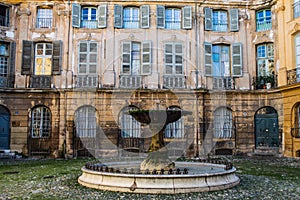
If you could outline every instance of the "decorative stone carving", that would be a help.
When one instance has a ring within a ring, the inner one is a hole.
[[[24,9],[20,8],[17,10],[17,14],[18,16],[25,15],[30,16],[31,14],[31,12],[29,8],[22,8]]]

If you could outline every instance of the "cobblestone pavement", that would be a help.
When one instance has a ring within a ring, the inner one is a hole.
[[[88,188],[81,186],[77,183],[77,179],[80,174],[78,170],[71,173],[55,176],[44,177],[41,179],[34,179],[15,184],[14,188],[0,187],[4,191],[0,191],[0,199],[106,199],[112,199],[116,200],[121,199],[139,200],[144,199],[154,200],[163,199],[178,200],[191,199],[195,200],[200,199],[273,199],[284,199],[289,200],[291,199],[300,200],[300,177],[295,177],[293,174],[283,173],[279,176],[266,175],[248,174],[247,169],[241,170],[238,168],[237,173],[241,180],[241,183],[237,186],[233,188],[221,191],[213,192],[170,195],[150,195],[134,194],[111,192],[97,190]],[[263,167],[266,165],[258,165],[258,163],[270,164],[266,166],[284,166],[300,171],[300,159],[274,158],[263,159],[251,158],[234,158],[233,161],[238,166],[244,162],[253,163],[253,168],[258,172],[261,170],[256,167]],[[0,176],[0,185],[6,183],[1,180],[2,173]],[[274,168],[270,167],[270,171]],[[267,171],[269,169],[261,169]]]

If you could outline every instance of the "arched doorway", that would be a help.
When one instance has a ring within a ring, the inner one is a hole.
[[[10,149],[10,114],[8,110],[8,109],[3,106],[0,105],[0,149]]]
[[[278,116],[277,111],[273,108],[268,106],[260,109],[256,112],[255,117],[255,144],[256,148],[264,148],[279,147],[279,135],[278,120]]]

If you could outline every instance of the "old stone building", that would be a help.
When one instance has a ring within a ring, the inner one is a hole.
[[[15,1],[11,0],[0,3],[0,124],[2,131],[0,135],[0,149],[10,149],[30,156],[43,155],[56,157],[63,156],[85,156],[91,154],[98,156],[127,156],[129,152],[142,153],[147,151],[151,136],[149,127],[139,123],[126,113],[131,109],[179,109],[192,111],[192,115],[187,116],[167,126],[165,133],[165,141],[171,154],[191,157],[208,154],[268,153],[297,156],[289,150],[291,142],[296,143],[297,139],[291,137],[286,110],[290,89],[297,86],[286,86],[289,68],[283,62],[289,62],[289,52],[284,50],[287,44],[279,41],[291,41],[281,34],[285,29],[279,26],[290,23],[290,19],[283,19],[284,4],[276,1],[150,1]],[[300,148],[292,145],[295,153]],[[296,31],[287,33],[293,35]]]

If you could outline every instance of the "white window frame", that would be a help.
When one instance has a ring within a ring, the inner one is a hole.
[[[184,67],[183,48],[183,44],[178,42],[173,42],[175,43],[165,43],[164,46],[164,71],[165,75],[183,75],[184,73]],[[176,46],[179,46],[177,45],[181,46],[181,52],[176,52]],[[167,46],[171,46],[172,49],[171,52],[167,52]],[[181,62],[177,62],[176,59],[176,58],[180,58],[181,56]],[[177,73],[177,68],[180,68],[181,73]],[[167,68],[169,68],[168,67],[171,68],[171,72],[170,74]],[[169,60],[171,57],[171,62],[169,62]]]
[[[76,132],[76,136],[80,138],[94,138],[96,137],[97,127],[97,123],[96,110],[94,107],[90,106],[81,106],[75,113],[75,120]]]
[[[48,43],[42,42],[40,43],[36,43],[35,46],[35,60],[34,71],[34,75],[51,75],[52,73],[52,63],[53,49],[53,45],[52,43]],[[42,65],[41,63],[42,70],[41,68],[41,73],[38,73],[37,68],[38,60],[42,59]],[[47,70],[46,65],[47,64],[46,60],[48,60],[49,58],[50,60],[49,64],[51,65],[49,70]],[[39,45],[43,45],[42,52],[42,54],[39,54],[39,50],[38,47]],[[51,45],[51,49],[46,47],[49,45],[50,47]],[[51,51],[51,54],[46,53],[49,51]]]
[[[213,23],[212,25],[213,31],[218,32],[227,32],[228,30],[228,12],[224,10],[213,10],[212,23]],[[224,14],[226,15],[226,19],[223,18]],[[215,16],[216,14],[217,16],[217,17]]]
[[[262,9],[264,10],[260,10],[256,12],[256,30],[257,32],[269,30],[272,28],[272,11],[269,9]],[[258,13],[263,13],[263,16],[261,17],[257,16],[260,14]],[[267,16],[267,12],[269,11],[270,12],[270,16]],[[263,21],[260,21],[261,20]]]
[[[45,8],[43,7],[38,7],[37,10],[36,24],[36,28],[52,28],[53,24],[53,9],[50,7]]]
[[[139,28],[140,20],[140,8],[136,7],[124,7],[123,10],[123,27],[126,29],[135,29]],[[135,16],[135,12],[137,12],[137,16]]]
[[[8,74],[9,67],[10,51],[10,45],[9,43],[1,42],[0,43],[0,77],[4,77],[6,78]]]
[[[81,20],[80,24],[81,23],[80,27],[83,28],[92,28],[94,29],[98,27],[98,9],[97,7],[87,6],[82,6],[81,9]],[[88,10],[87,19],[82,19],[85,17],[83,11],[87,9]],[[92,17],[92,10],[95,10],[96,12],[93,20]]]
[[[182,16],[181,18],[182,12],[181,14],[182,10],[178,8],[167,8],[169,7],[165,8],[165,28],[168,29],[173,30],[177,30],[181,29],[181,24]],[[179,14],[179,16],[176,16],[176,14]],[[170,18],[169,16],[170,14]]]
[[[50,109],[44,106],[39,106],[32,109],[31,118],[31,137],[34,138],[48,138],[50,137],[51,125],[51,113]]]
[[[233,137],[233,133],[234,129],[232,112],[231,110],[225,107],[219,107],[221,108],[217,108],[214,113],[214,137],[218,139],[230,139]]]
[[[95,75],[97,74],[98,62],[98,43],[94,41],[81,41],[79,44],[78,50],[79,54],[78,59],[78,75]],[[90,51],[91,45],[96,45],[96,51]],[[88,51],[81,51],[81,45],[83,45],[86,44],[86,50]],[[85,62],[81,62],[81,56],[85,56],[86,60]],[[82,72],[81,65],[85,65],[85,72]],[[95,61],[91,60],[92,55],[93,56],[95,57]],[[95,67],[96,68],[92,71],[91,72],[93,64]]]
[[[272,43],[264,43],[256,46],[256,50],[257,68],[257,76],[260,77],[264,76],[273,75],[274,71],[274,44]],[[264,49],[266,50],[263,50]]]

